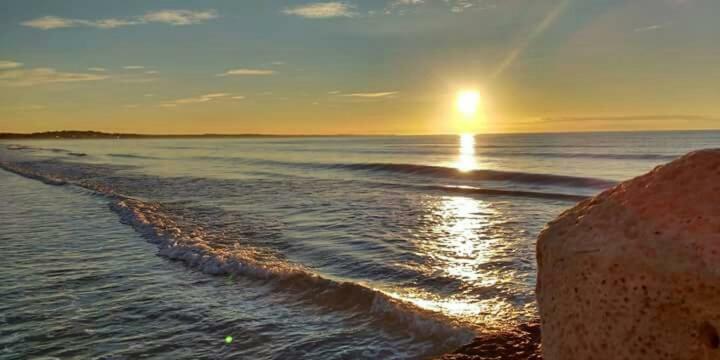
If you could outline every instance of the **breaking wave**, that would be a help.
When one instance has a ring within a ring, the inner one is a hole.
[[[341,311],[368,314],[380,325],[411,333],[415,338],[429,340],[438,346],[451,348],[466,343],[474,336],[474,326],[446,316],[440,313],[424,309],[377,289],[358,283],[333,279],[319,275],[300,265],[291,263],[270,250],[240,244],[241,239],[224,239],[223,231],[212,231],[180,214],[174,214],[172,209],[160,203],[141,200],[116,193],[106,185],[64,179],[37,171],[28,163],[19,164],[0,161],[0,168],[33,179],[54,185],[74,185],[85,188],[108,198],[110,209],[119,215],[121,222],[132,227],[146,239],[158,247],[158,254],[169,259],[180,261],[190,267],[211,275],[240,276],[269,284],[294,300]]]

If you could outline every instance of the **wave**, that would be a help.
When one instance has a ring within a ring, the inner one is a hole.
[[[546,174],[489,170],[477,170],[462,172],[455,168],[435,166],[408,164],[380,163],[357,163],[353,164],[339,164],[329,165],[329,167],[343,169],[368,171],[377,172],[390,172],[458,179],[467,179],[485,181],[502,181],[538,185],[551,185],[577,187],[603,188],[608,188],[616,185],[616,181],[594,178],[569,176],[552,174]]]
[[[30,149],[31,147],[23,145],[15,144],[10,144],[6,146],[6,149],[15,151],[26,150]]]
[[[112,157],[122,158],[139,159],[161,159],[157,157],[130,154],[118,153],[109,153],[111,154],[106,154],[107,156]]]
[[[24,145],[14,144],[10,144],[6,146],[6,150],[19,151],[46,151],[56,153],[63,153],[70,156],[80,157],[84,157],[88,154],[80,152],[74,152],[69,150],[58,148],[47,148],[30,146]]]
[[[226,240],[221,230],[215,232],[181,214],[174,214],[172,209],[160,203],[142,200],[116,193],[110,188],[101,184],[60,179],[39,172],[32,168],[32,164],[14,164],[0,160],[0,167],[19,175],[54,185],[75,185],[92,191],[109,199],[109,208],[120,217],[121,222],[132,227],[146,239],[158,247],[158,254],[169,259],[180,261],[190,267],[211,275],[223,275],[240,276],[269,284],[299,301],[336,310],[370,315],[380,326],[389,327],[398,331],[409,331],[414,338],[431,340],[438,346],[450,348],[467,343],[474,335],[474,326],[433,311],[424,309],[377,289],[357,283],[328,278],[315,273],[300,265],[291,263],[269,250],[238,244],[237,239]]]
[[[625,160],[663,160],[668,161],[673,160],[680,155],[654,154],[621,154],[599,153],[566,153],[544,152],[480,152],[478,156],[507,157],[532,157],[555,158],[577,158],[600,159]]]
[[[221,160],[230,161],[237,164],[268,165],[301,168],[348,170],[374,172],[400,173],[461,180],[470,180],[521,183],[521,184],[554,186],[585,187],[595,189],[605,189],[617,185],[616,181],[605,179],[562,175],[491,170],[481,170],[461,171],[457,168],[427,165],[392,163],[328,163],[292,162],[253,158],[226,158],[211,156],[200,156],[192,158],[198,160]],[[493,190],[488,190],[488,195]]]
[[[476,194],[483,195],[521,197],[537,198],[575,202],[585,200],[588,196],[583,195],[559,193],[515,190],[480,188],[468,186],[444,185],[415,185],[391,183],[376,183],[388,187],[396,187],[401,188],[412,187],[416,189],[431,191],[438,191],[470,195]]]

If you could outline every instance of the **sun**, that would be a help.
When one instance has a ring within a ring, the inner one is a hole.
[[[469,117],[474,115],[477,112],[478,108],[481,104],[481,99],[480,94],[476,91],[469,90],[459,91],[456,97],[456,107],[459,112],[464,115]]]

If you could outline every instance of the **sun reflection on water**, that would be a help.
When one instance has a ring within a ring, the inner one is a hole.
[[[503,328],[513,321],[519,318],[519,313],[527,313],[533,310],[520,308],[506,294],[515,292],[517,284],[516,273],[504,265],[509,253],[513,251],[513,239],[509,238],[505,227],[506,217],[493,203],[478,198],[458,196],[444,196],[427,200],[423,205],[425,211],[416,238],[419,253],[427,257],[428,261],[415,269],[427,273],[430,278],[441,279],[448,284],[444,295],[419,288],[407,288],[392,295],[421,307],[441,312],[449,316],[473,323],[486,328]]]
[[[475,157],[475,138],[474,134],[461,134],[460,137],[459,158],[455,165],[457,169],[463,172],[467,172],[476,169],[477,165]]]

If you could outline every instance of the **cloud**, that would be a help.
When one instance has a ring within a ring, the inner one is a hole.
[[[155,70],[148,70],[150,71],[145,71],[145,74],[151,75],[156,74],[160,73],[159,72]]]
[[[23,65],[22,63],[11,61],[0,61],[0,70],[12,69],[22,67]]]
[[[62,28],[66,28],[78,26],[84,26],[80,23],[84,21],[78,20],[62,18],[54,16],[46,16],[43,17],[27,21],[21,23],[21,25],[34,28],[45,30]]]
[[[283,61],[275,61],[271,62],[271,65],[280,66],[280,65],[284,65],[287,64]]]
[[[137,21],[122,19],[118,19],[110,18],[108,19],[102,19],[95,21],[87,21],[77,20],[82,27],[82,25],[104,29],[112,29],[127,26],[140,24],[141,22]]]
[[[217,74],[217,76],[264,76],[273,75],[276,73],[274,70],[258,69],[254,69],[242,68],[240,69],[234,69],[228,70],[224,73],[220,74]]]
[[[214,9],[197,11],[189,10],[165,10],[145,13],[145,15],[127,18],[109,18],[93,20],[64,18],[56,16],[46,16],[22,22],[21,25],[38,29],[46,30],[66,28],[87,27],[103,29],[111,29],[128,26],[154,23],[167,24],[175,26],[189,25],[202,23],[219,17]]]
[[[245,96],[239,95],[237,96],[230,97],[232,98],[230,99],[241,100],[242,100],[246,98]]]
[[[573,122],[596,121],[627,122],[648,121],[671,121],[675,120],[690,121],[720,121],[720,117],[705,116],[699,115],[677,114],[667,114],[665,115],[632,115],[610,116],[579,116],[557,117],[551,117],[541,118],[540,121],[545,122]]]
[[[393,91],[389,92],[366,92],[356,93],[342,94],[341,96],[351,97],[370,98],[379,98],[391,96],[396,94],[399,92]]]
[[[496,7],[496,5],[484,0],[393,0],[388,2],[384,10],[385,15],[395,14],[404,15],[409,8],[416,7],[424,5],[433,6],[441,3],[454,13],[461,13],[472,8],[477,9],[491,9]]]
[[[332,90],[334,91],[329,91],[328,94],[333,95],[339,94],[342,92],[338,90]]]
[[[88,68],[88,71],[100,72],[104,72],[108,71],[104,68],[100,67],[92,67]]]
[[[164,10],[160,11],[146,13],[141,19],[148,23],[163,23],[178,26],[197,24],[217,18],[219,14],[214,10],[196,11],[186,10]]]
[[[314,19],[345,17],[351,17],[357,14],[353,11],[354,7],[348,4],[341,2],[320,2],[316,3],[312,3],[289,8],[282,11],[287,15],[291,15]]]
[[[59,72],[52,68],[37,68],[33,69],[12,70],[0,72],[0,84],[12,86],[29,86],[54,83],[72,82],[95,81],[103,80],[109,78],[109,76],[91,73],[81,73]]]
[[[43,110],[47,109],[47,106],[43,105],[17,105],[15,106],[9,106],[0,108],[0,110],[4,110],[22,112],[36,111]]]
[[[392,2],[392,4],[399,5],[414,5],[423,4],[424,2],[424,0],[396,0]]]
[[[423,0],[394,0],[389,2],[385,10],[385,13],[388,14],[393,10],[400,7],[412,6],[424,4],[426,2]]]
[[[651,26],[647,26],[634,29],[635,32],[644,32],[658,30],[664,27],[662,26],[664,25],[649,25]]]
[[[203,95],[203,97],[212,99],[215,98],[226,97],[232,95],[228,93],[213,93],[209,94]]]
[[[111,29],[120,27],[140,24],[141,22],[133,20],[112,18],[95,20],[72,19],[53,16],[45,16],[39,18],[23,22],[20,24],[25,26],[45,30],[78,27],[91,27],[103,29]]]
[[[458,13],[460,13],[474,6],[474,3],[473,3],[469,1],[461,0],[460,0],[455,3],[456,4],[451,6],[451,12]]]
[[[136,77],[132,76],[130,77],[116,77],[115,80],[116,81],[120,83],[132,84],[153,82],[157,81],[157,78],[152,78]]]
[[[209,94],[202,95],[195,97],[187,98],[183,98],[160,104],[160,106],[165,107],[175,107],[179,105],[192,104],[209,102],[217,99],[224,98],[231,96],[233,94],[227,93],[211,93]]]
[[[123,69],[130,70],[140,70],[145,68],[144,66],[136,65],[132,65],[128,66],[124,66]]]

